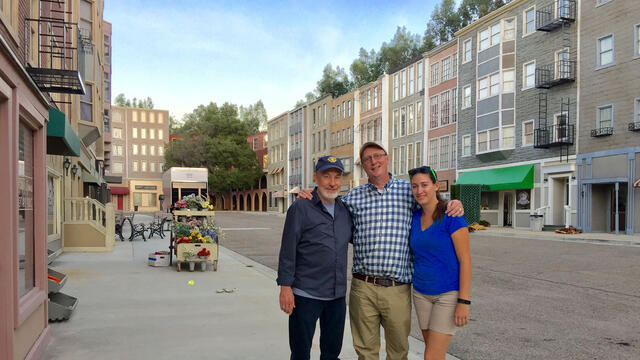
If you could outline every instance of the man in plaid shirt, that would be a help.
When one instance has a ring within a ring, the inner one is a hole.
[[[411,280],[413,268],[409,245],[409,237],[413,212],[418,208],[412,193],[410,182],[393,177],[388,170],[389,161],[386,150],[377,143],[367,142],[360,148],[360,157],[363,168],[368,176],[369,182],[350,190],[342,199],[351,213],[354,225],[353,244],[353,278],[350,291],[349,304],[350,321],[354,347],[360,359],[379,359],[380,337],[380,324],[385,329],[385,335],[387,359],[407,359],[411,317]],[[461,202],[454,200],[449,203],[447,213],[452,216],[460,216],[464,213]],[[309,198],[307,192],[303,191],[299,197]]]

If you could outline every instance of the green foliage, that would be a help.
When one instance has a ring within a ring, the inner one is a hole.
[[[351,74],[355,87],[358,88],[378,79],[382,75],[384,74],[385,68],[381,58],[380,53],[372,49],[369,53],[363,48],[361,48],[358,58],[354,60],[350,67]]]
[[[239,114],[241,121],[247,125],[250,134],[255,134],[266,128],[266,123],[268,119],[266,110],[262,101],[258,100],[254,106],[253,104],[246,107],[240,106],[239,110]]]
[[[461,23],[460,24],[460,28],[464,27],[470,24],[474,21],[492,11],[497,9],[505,4],[505,0],[462,0],[462,1],[458,9],[458,11]]]
[[[249,134],[249,129],[246,123],[240,120],[236,105],[226,103],[220,106],[214,103],[206,105],[201,105],[192,112],[184,116],[184,124],[176,130],[177,134],[184,136],[183,140],[173,142],[167,149],[165,153],[166,166],[207,167],[209,171],[209,188],[212,193],[224,193],[234,189],[248,188],[254,185],[262,175],[262,170],[257,160],[255,153],[246,139]]]
[[[127,99],[124,93],[120,93],[115,97],[114,102],[115,106],[128,107],[134,107],[148,109],[153,109],[154,105],[153,100],[149,97],[147,97],[138,101],[135,97],[132,99]]]
[[[349,79],[344,69],[337,66],[334,70],[331,64],[327,64],[323,70],[322,78],[317,83],[316,93],[321,97],[330,94],[334,97],[338,97],[347,93],[353,89],[353,84]]]
[[[117,95],[114,100],[114,104],[117,106],[123,107],[127,106],[127,100],[124,94],[122,93],[121,93]]]
[[[422,47],[422,40],[419,34],[413,34],[405,29],[406,27],[397,27],[396,33],[389,43],[383,43],[380,50],[380,59],[386,72],[392,69],[405,64],[418,57],[422,56],[424,50]]]
[[[425,39],[433,40],[434,44],[437,43],[445,43],[453,38],[455,32],[461,29],[461,17],[455,6],[455,0],[442,0],[441,4],[435,7],[431,15],[431,19],[427,25],[427,29],[425,32]],[[434,47],[436,46],[426,49],[427,51]]]

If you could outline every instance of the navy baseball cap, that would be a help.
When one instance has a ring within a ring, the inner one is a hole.
[[[315,172],[321,171],[325,171],[332,168],[338,169],[343,173],[344,169],[343,165],[340,159],[334,156],[328,155],[329,156],[324,156],[318,159],[315,170]]]

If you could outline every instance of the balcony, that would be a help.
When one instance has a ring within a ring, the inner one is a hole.
[[[574,143],[575,131],[575,124],[561,124],[559,125],[554,125],[538,128],[534,130],[534,148],[547,148],[572,145]]]
[[[551,64],[536,67],[535,74],[535,87],[537,88],[546,89],[566,83],[575,81],[575,74],[576,62],[572,60],[559,60]]]
[[[37,64],[33,66],[27,66],[26,69],[30,76],[41,91],[50,93],[85,94],[85,89],[81,75],[78,69],[78,48],[73,44],[75,40],[80,41],[80,36],[75,23],[64,21],[71,13],[65,10],[64,3],[55,2],[47,12],[42,14],[37,18],[28,18],[24,20],[28,23],[37,23]],[[30,27],[25,23],[26,28]]]
[[[640,131],[640,121],[636,122],[632,122],[628,124],[628,130],[631,131]]]
[[[574,22],[576,18],[576,4],[575,0],[555,0],[550,4],[536,11],[536,30],[541,31],[550,32],[567,24]]]
[[[593,129],[591,131],[591,137],[600,137],[609,136],[613,135],[614,132],[613,127],[599,127],[601,128]]]

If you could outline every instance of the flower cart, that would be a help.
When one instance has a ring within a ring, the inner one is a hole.
[[[199,264],[201,269],[211,266],[213,271],[217,271],[219,238],[219,230],[213,222],[214,212],[206,210],[173,210],[174,222],[172,232],[170,247],[170,266],[172,263],[172,256],[176,254],[177,271],[181,270],[181,264],[185,263],[189,264],[190,271],[194,270],[196,264]]]

